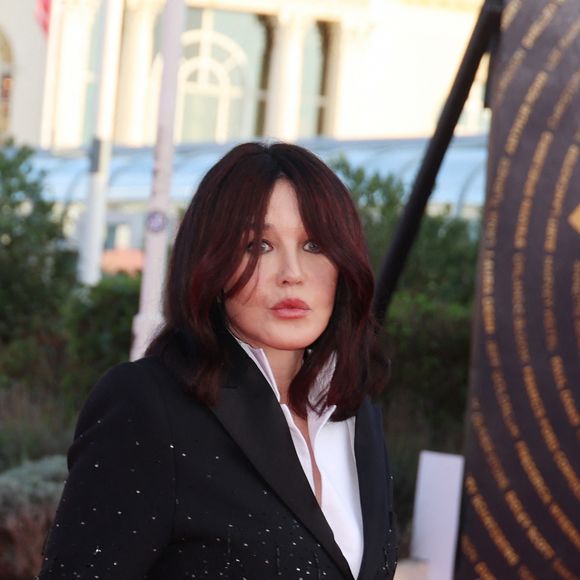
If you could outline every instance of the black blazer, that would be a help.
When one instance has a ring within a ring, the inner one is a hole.
[[[94,387],[79,417],[75,438],[68,455],[70,472],[45,550],[44,564],[38,579],[175,580],[189,578],[248,580],[286,579],[343,580],[353,577],[312,492],[295,451],[283,413],[272,390],[257,367],[232,339],[227,347],[234,357],[215,408],[199,404],[156,356],[112,368]],[[392,512],[392,483],[384,446],[380,409],[366,399],[356,415],[355,448],[363,517],[364,551],[359,580],[393,579],[397,545]]]

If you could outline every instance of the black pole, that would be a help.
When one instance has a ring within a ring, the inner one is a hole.
[[[409,198],[383,261],[375,290],[374,311],[377,322],[382,323],[410,250],[418,232],[425,208],[434,186],[435,180],[448,147],[481,61],[495,35],[499,32],[503,0],[486,0],[481,10],[455,79],[416,177]]]

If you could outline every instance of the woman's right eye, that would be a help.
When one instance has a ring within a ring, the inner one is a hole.
[[[265,253],[269,252],[272,248],[271,244],[267,241],[265,240],[261,240],[260,242],[259,253]],[[255,240],[250,242],[249,242],[246,249],[249,253],[250,252],[254,249]]]

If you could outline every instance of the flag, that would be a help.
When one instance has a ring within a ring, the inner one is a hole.
[[[37,0],[35,12],[35,16],[45,35],[48,35],[50,19],[51,0]]]

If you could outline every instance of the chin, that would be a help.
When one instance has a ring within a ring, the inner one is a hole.
[[[302,350],[308,348],[314,342],[315,342],[320,335],[298,338],[292,340],[284,339],[277,341],[271,341],[267,346],[274,349],[281,350],[286,350],[290,351],[295,350]]]

